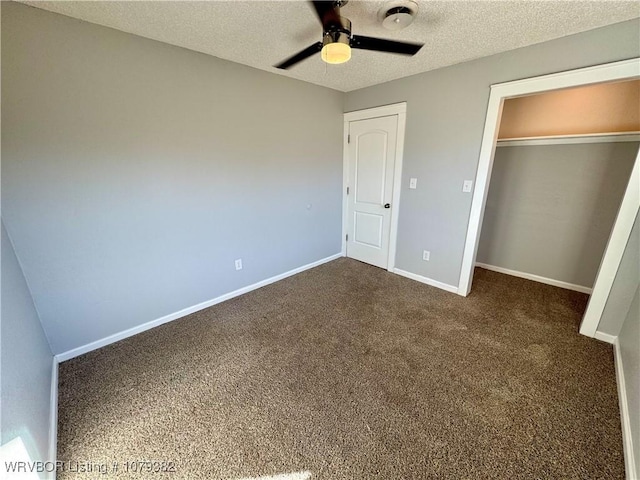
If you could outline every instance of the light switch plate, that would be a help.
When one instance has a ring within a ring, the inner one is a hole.
[[[463,189],[461,190],[465,193],[470,193],[472,190],[473,181],[471,180],[465,180],[463,184]]]
[[[417,187],[417,178],[411,178],[409,188],[412,189],[416,189]]]

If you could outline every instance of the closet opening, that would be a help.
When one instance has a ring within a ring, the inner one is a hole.
[[[637,155],[640,142],[640,79],[585,86],[509,99],[504,102],[475,266],[590,294]]]
[[[459,284],[459,293],[465,295],[471,291],[473,273],[476,266],[591,294],[580,331],[585,335],[594,336],[638,211],[640,184],[639,156],[640,136],[640,60],[633,59],[626,61],[492,86]]]

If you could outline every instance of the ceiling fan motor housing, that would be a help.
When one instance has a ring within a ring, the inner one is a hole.
[[[349,45],[351,37],[351,21],[344,17],[340,17],[340,25],[333,24],[328,30],[324,31],[323,36],[323,46],[328,44],[335,43],[343,43]]]

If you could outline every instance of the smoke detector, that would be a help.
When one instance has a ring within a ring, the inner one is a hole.
[[[396,1],[388,2],[378,11],[378,17],[385,29],[392,30],[400,30],[405,28],[412,23],[418,10],[418,5],[414,1],[408,0],[398,0]]]

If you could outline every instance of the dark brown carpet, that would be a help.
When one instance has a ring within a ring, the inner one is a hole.
[[[620,423],[611,346],[579,335],[577,330],[588,296],[484,270],[476,269],[473,294],[463,298],[349,259],[338,260],[67,362],[60,365],[59,429],[58,460],[77,462],[120,462],[118,476],[133,478],[182,478],[231,479],[310,471],[310,479],[537,478],[615,479],[624,477]],[[176,473],[124,474],[123,461],[152,460],[175,462]],[[105,478],[114,474],[64,474],[58,478]]]

